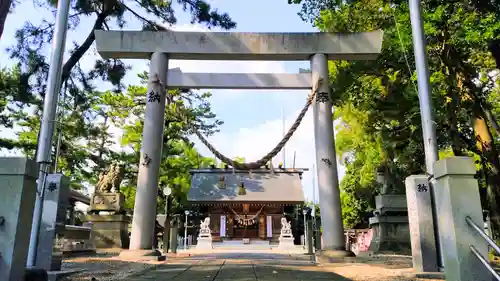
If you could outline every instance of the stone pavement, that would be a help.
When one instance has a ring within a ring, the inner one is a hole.
[[[382,267],[375,265],[352,263],[344,263],[332,265],[316,265],[307,255],[298,255],[267,253],[218,253],[198,255],[176,259],[171,259],[166,263],[160,264],[127,277],[126,280],[133,281],[162,280],[189,281],[290,281],[311,281],[318,280],[345,281],[364,280],[404,281],[421,280],[403,274],[412,270],[405,265],[401,271],[395,271],[390,267]]]
[[[159,265],[146,271],[127,278],[128,280],[133,281],[158,280],[195,281],[223,281],[236,280],[240,281],[283,280],[350,280],[343,278],[339,279],[335,274],[315,271],[299,270],[309,268],[311,269],[318,268],[311,262],[309,257],[294,257],[289,255],[269,254],[247,254],[225,253],[227,254],[203,255],[187,258],[168,264]]]

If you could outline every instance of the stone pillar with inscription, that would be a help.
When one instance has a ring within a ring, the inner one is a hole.
[[[409,226],[411,241],[411,249],[413,261],[413,268],[418,272],[437,272],[438,270],[435,238],[431,198],[428,177],[424,175],[413,175],[406,178],[406,195],[407,201]]]
[[[323,234],[323,250],[320,254],[326,257],[341,257],[353,254],[347,251],[346,252],[342,216],[340,194],[337,166],[334,135],[332,113],[333,106],[330,97],[330,91],[328,81],[328,62],[326,54],[314,54],[311,59],[311,63],[313,87],[319,79],[324,80],[316,91],[316,95],[313,106],[314,133],[315,143],[317,175],[318,182]]]
[[[134,210],[132,222],[132,229],[130,245],[130,249],[135,251],[134,256],[138,255],[144,255],[159,254],[158,250],[151,253],[153,246],[153,240],[155,224],[160,164],[162,153],[164,126],[164,120],[166,101],[166,88],[167,82],[168,60],[167,54],[159,52],[155,52],[151,56],[144,122],[144,126],[142,136],[142,142]]]
[[[56,239],[61,233],[64,228],[67,210],[71,206],[69,201],[70,195],[69,178],[61,174],[48,174],[46,180],[46,190],[44,195],[43,204],[42,221],[38,238],[39,242],[37,247],[36,264],[37,268],[42,268],[48,271],[53,270],[60,270],[62,261],[62,248],[56,243]]]

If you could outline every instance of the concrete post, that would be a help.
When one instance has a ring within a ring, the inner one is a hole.
[[[164,224],[163,241],[163,251],[165,254],[168,253],[169,246],[170,240],[170,218],[169,216],[165,216]]]
[[[484,229],[484,225],[477,180],[474,177],[476,170],[473,159],[468,157],[452,157],[437,161],[434,165],[434,173],[436,181],[435,188],[436,195],[435,200],[438,211],[438,228],[446,231],[441,232],[440,240],[445,250],[443,258],[446,280],[461,281],[492,281],[492,276],[485,267],[472,252],[468,245],[474,246],[483,257],[488,259],[488,249],[486,241],[471,227],[466,222],[466,216],[468,216],[478,225]]]
[[[168,59],[167,54],[157,52],[152,55],[150,64],[148,88],[144,121],[143,135],[135,201],[132,225],[132,229],[130,245],[130,250],[151,250],[153,247],[153,241],[156,213],[159,174],[162,151],[164,128],[164,119],[166,100],[166,81],[168,66]]]
[[[313,227],[313,223],[312,219],[311,219],[307,221],[307,229],[306,234],[307,232],[306,241],[308,254],[311,255],[314,253],[313,246],[314,248],[313,241],[313,231],[314,233]]]
[[[432,190],[429,186],[428,178],[424,175],[413,175],[406,178],[406,193],[408,213],[409,226],[411,241],[411,249],[413,261],[413,268],[418,272],[438,272],[438,263],[436,251],[436,244],[434,230],[433,216],[431,194]]]
[[[325,54],[316,54],[311,57],[312,80],[313,86],[320,77],[324,81],[317,91],[313,106],[314,130],[316,157],[317,175],[321,213],[321,220],[323,232],[323,253],[327,255],[340,256],[345,255],[345,243],[341,207],[339,184],[337,168],[332,113],[332,103],[330,97],[330,90],[328,84],[328,61]]]
[[[0,190],[1,194],[0,199],[0,280],[5,281],[15,281],[24,280],[30,235],[31,225],[36,194],[36,181],[38,169],[36,162],[26,158],[12,157],[0,157]]]
[[[171,219],[170,220],[170,246],[170,251],[173,253],[177,253],[177,249],[178,245],[177,241],[178,237],[178,231],[180,216],[178,215],[173,215]]]
[[[317,222],[315,226],[315,246],[316,250],[321,250],[322,244],[322,236],[320,230],[320,224]]]
[[[57,232],[60,231],[58,225],[65,225],[66,214],[69,204],[70,189],[69,184],[69,178],[61,174],[49,174],[46,178],[46,189],[43,201],[42,214],[42,220],[40,226],[40,231],[38,239],[38,244],[36,258],[36,262],[37,268],[42,268],[47,271],[54,270],[60,270],[62,259],[62,249],[56,248],[54,246]]]

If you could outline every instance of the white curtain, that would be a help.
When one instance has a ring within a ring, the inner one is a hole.
[[[225,237],[226,235],[226,217],[225,215],[221,215],[220,220],[220,237]]]
[[[267,236],[268,238],[272,238],[272,216],[267,216],[266,221],[267,219],[266,228]]]

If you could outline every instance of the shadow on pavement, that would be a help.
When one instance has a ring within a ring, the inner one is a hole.
[[[251,280],[260,281],[270,280],[277,281],[312,281],[316,280],[347,281],[352,281],[352,280],[331,272],[325,272],[313,264],[279,264],[276,261],[275,264],[261,263],[257,261],[236,262],[224,260],[205,260],[190,265],[182,264],[163,264],[139,274],[134,274],[126,279],[130,281],[138,281],[155,280],[160,281],[164,280],[189,281],[223,281],[236,280],[247,281]]]

